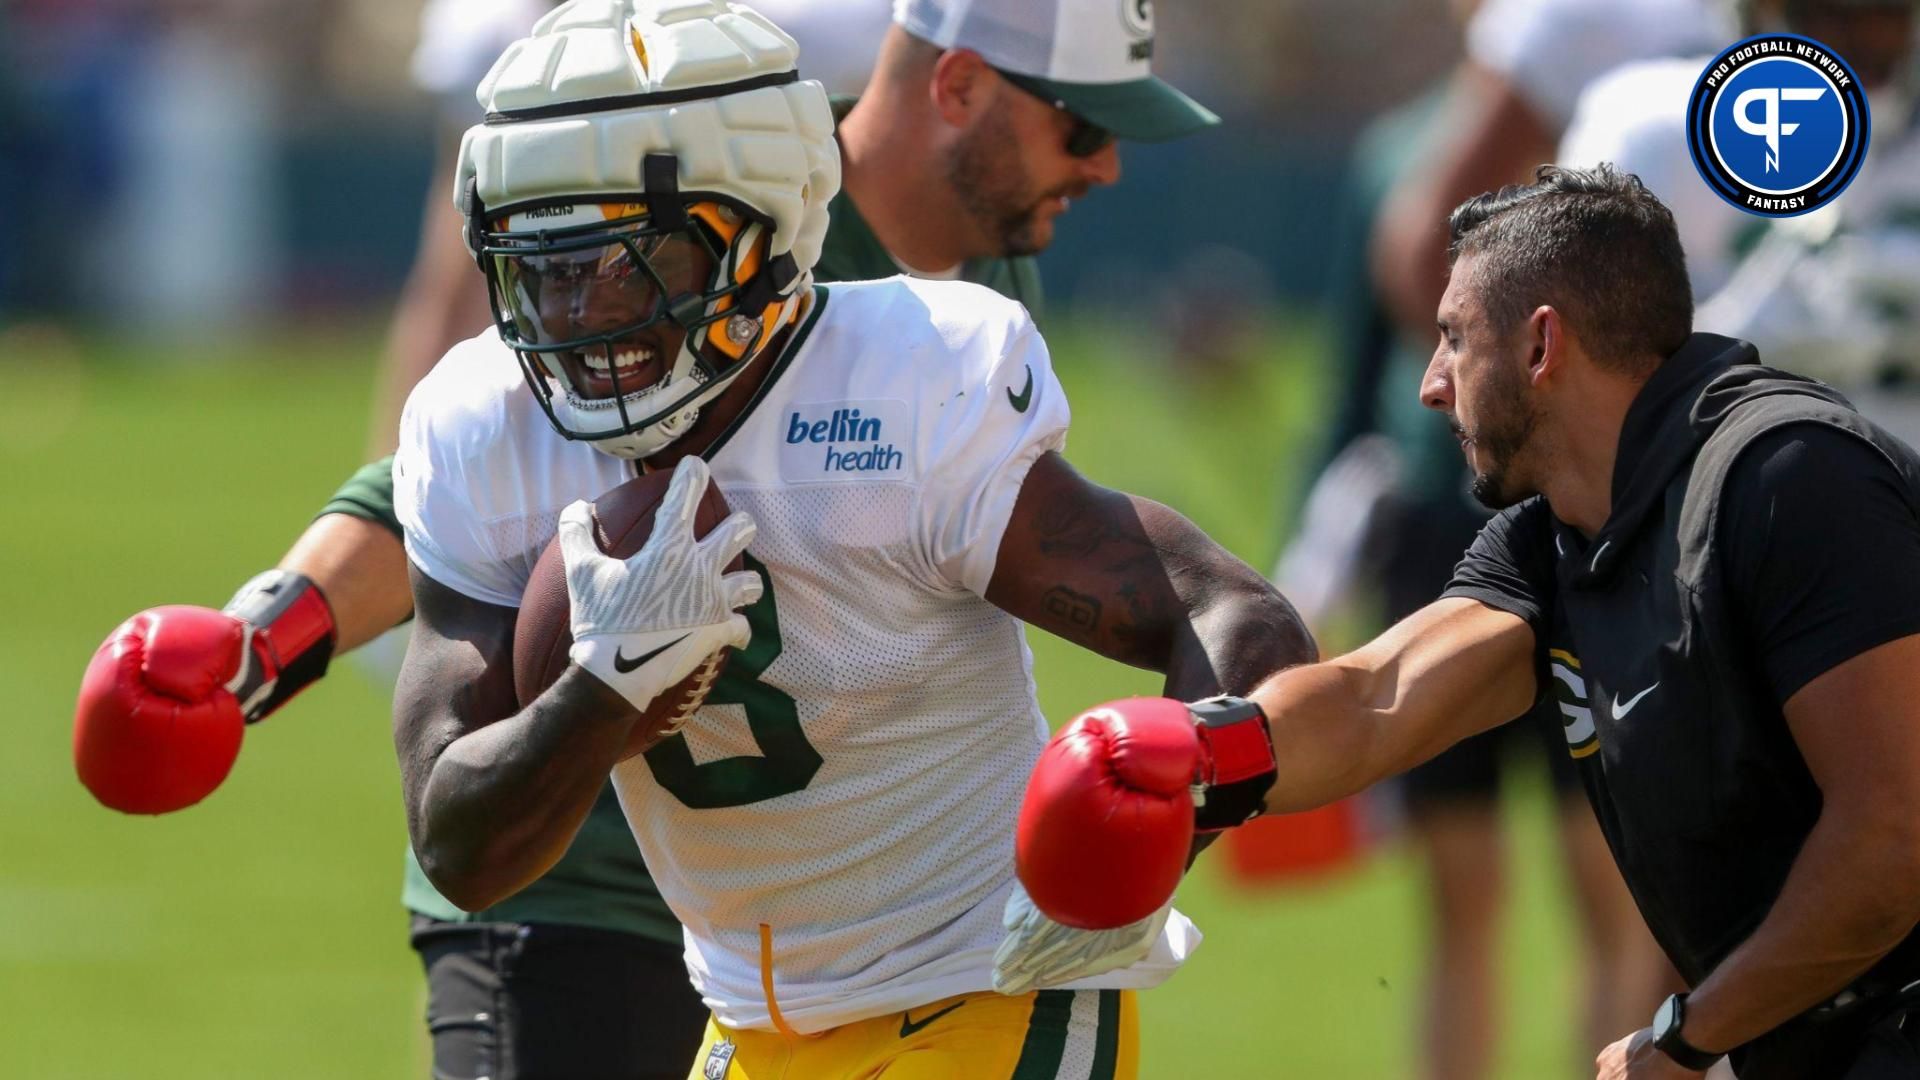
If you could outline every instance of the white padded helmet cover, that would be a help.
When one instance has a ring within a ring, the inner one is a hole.
[[[814,80],[728,91],[733,84],[795,70],[798,50],[793,39],[754,10],[727,0],[570,0],[544,17],[498,59],[475,93],[490,120],[468,130],[463,139],[454,199],[461,205],[470,180],[488,211],[533,199],[643,193],[642,160],[650,152],[676,155],[680,191],[728,195],[772,218],[771,256],[791,252],[798,274],[785,294],[807,285],[827,230],[827,205],[840,188],[840,164],[827,95]],[[611,99],[666,93],[696,95],[711,86],[720,96],[607,108]],[[531,109],[545,110],[540,118],[500,118]]]

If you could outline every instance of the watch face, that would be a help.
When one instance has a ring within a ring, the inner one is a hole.
[[[1653,1021],[1653,1030],[1656,1039],[1663,1038],[1677,1026],[1679,1006],[1679,995],[1670,995],[1659,1006]]]

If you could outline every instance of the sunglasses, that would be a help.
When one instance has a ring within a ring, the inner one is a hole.
[[[995,68],[996,72],[1005,80],[1022,91],[1064,113],[1073,122],[1065,141],[1065,150],[1073,158],[1088,158],[1098,153],[1116,141],[1113,133],[1073,112],[1066,103],[1048,91],[1042,84],[1025,76]]]

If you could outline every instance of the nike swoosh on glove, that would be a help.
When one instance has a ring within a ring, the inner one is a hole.
[[[1004,908],[1003,927],[1009,932],[995,953],[992,980],[994,989],[1002,994],[1015,995],[1065,984],[1130,966],[1146,958],[1161,935],[1172,910],[1172,899],[1143,920],[1108,930],[1081,930],[1053,921],[1036,908],[1023,887],[1017,883]]]
[[[696,455],[682,459],[656,512],[650,539],[631,557],[622,559],[605,555],[594,538],[591,508],[584,500],[569,505],[560,516],[559,531],[571,609],[572,660],[644,711],[659,694],[683,680],[721,647],[743,648],[751,638],[748,621],[738,610],[759,600],[763,588],[758,574],[748,571],[726,572],[726,567],[743,552],[755,535],[755,523],[746,512],[735,512],[699,540],[693,534],[695,513],[710,480],[707,464]]]

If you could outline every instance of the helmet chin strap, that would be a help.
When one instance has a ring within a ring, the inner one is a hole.
[[[594,449],[623,460],[645,459],[659,452],[676,441],[690,429],[698,415],[697,409],[651,426],[638,432],[620,434],[588,442]]]
[[[696,397],[684,409],[637,431],[612,433],[603,438],[588,440],[590,446],[609,455],[628,460],[647,457],[662,450],[685,435],[695,425],[702,407],[733,381],[730,375]],[[662,382],[629,397],[624,403],[630,410],[654,398],[670,401],[686,394],[699,385],[690,336],[680,347],[680,356],[673,365],[675,370],[685,370],[687,374],[679,378],[668,377]]]

